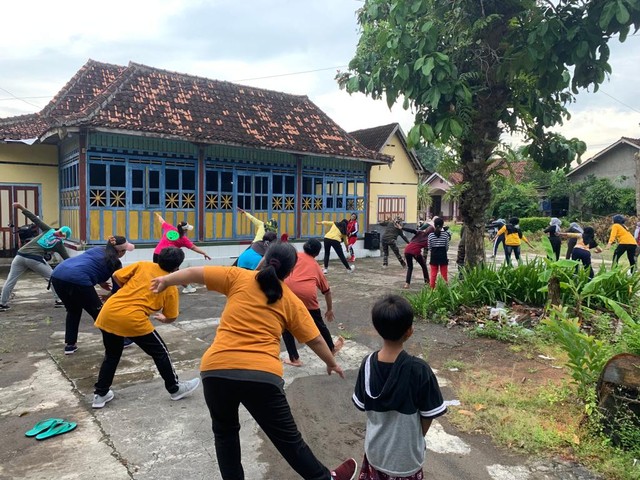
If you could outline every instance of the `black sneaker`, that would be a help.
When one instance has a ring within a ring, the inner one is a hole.
[[[0,312],[8,311],[11,307],[7,304],[0,304]]]
[[[54,306],[56,308],[61,308],[65,306],[63,301],[59,300],[56,300]]]
[[[64,349],[64,354],[67,355],[71,355],[75,353],[78,349],[77,345],[66,345]]]

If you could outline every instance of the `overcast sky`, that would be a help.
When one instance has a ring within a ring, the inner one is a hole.
[[[0,118],[39,111],[89,58],[102,62],[125,65],[130,61],[164,69],[290,93],[306,95],[343,128],[348,131],[396,122],[400,123],[406,133],[412,125],[413,115],[397,106],[390,112],[384,101],[374,101],[362,95],[350,96],[339,89],[334,79],[337,68],[344,69],[354,54],[358,38],[355,12],[363,3],[356,0],[117,0],[99,3],[71,0],[56,4],[39,0],[4,1],[1,9],[4,22],[0,34]],[[640,80],[640,35],[632,36],[622,45],[615,40],[611,42],[613,74],[598,93],[581,92],[575,104],[571,105],[572,119],[559,129],[565,136],[582,138],[589,146],[586,158],[625,136],[640,138],[640,96],[637,91]]]

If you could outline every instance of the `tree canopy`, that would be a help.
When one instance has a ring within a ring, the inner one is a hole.
[[[415,111],[415,125],[408,134],[410,144],[438,140],[456,148],[466,188],[460,198],[460,211],[466,226],[467,259],[473,264],[483,260],[482,224],[486,206],[490,204],[491,192],[487,182],[495,157],[491,155],[500,143],[503,132],[522,134],[528,143],[526,153],[545,169],[566,166],[585,150],[585,144],[578,139],[566,139],[549,129],[568,117],[567,105],[579,90],[592,87],[595,91],[610,73],[608,41],[617,33],[623,42],[633,26],[636,31],[640,23],[640,0],[366,0],[358,15],[361,35],[356,53],[349,65],[349,71],[337,75],[338,83],[350,92],[362,92],[376,98],[385,98],[389,107],[402,97],[405,107]]]

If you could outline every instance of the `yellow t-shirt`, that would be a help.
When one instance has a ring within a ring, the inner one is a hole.
[[[280,358],[280,338],[285,329],[291,332],[299,342],[306,343],[319,335],[319,331],[305,306],[282,281],[283,297],[272,304],[267,304],[267,299],[256,279],[257,272],[234,267],[204,266],[204,278],[207,289],[219,292],[228,297],[213,343],[202,356],[200,371],[239,369],[263,371],[283,376],[283,367]]]
[[[126,337],[142,336],[153,332],[155,328],[149,318],[150,314],[160,311],[168,318],[176,318],[179,313],[179,295],[176,286],[169,287],[158,295],[150,290],[152,279],[168,274],[157,264],[152,262],[144,261],[134,263],[115,272],[113,276],[122,287],[114,295],[108,298],[101,310],[95,323],[96,327],[113,334]]]
[[[510,246],[520,246],[522,241],[527,241],[527,240],[523,233],[522,238],[517,231],[513,233],[508,234],[506,225],[498,229],[497,235],[505,234],[505,245]]]
[[[326,238],[338,241],[343,243],[348,246],[348,239],[347,235],[343,235],[340,230],[337,226],[334,221],[322,221],[321,224],[328,226],[330,225],[331,227],[327,233],[323,236]]]
[[[610,237],[608,243],[611,244],[615,241],[621,245],[625,245],[629,244],[636,245],[637,243],[632,234],[622,225],[617,223],[612,225]]]

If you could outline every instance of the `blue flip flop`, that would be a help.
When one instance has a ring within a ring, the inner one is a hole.
[[[28,437],[33,437],[49,429],[54,426],[64,422],[63,419],[54,418],[50,418],[36,423],[34,427],[26,432],[24,433]]]
[[[39,434],[35,438],[38,440],[43,440],[48,438],[66,433],[75,429],[78,423],[72,422],[67,422],[65,421],[55,425],[50,428]]]

